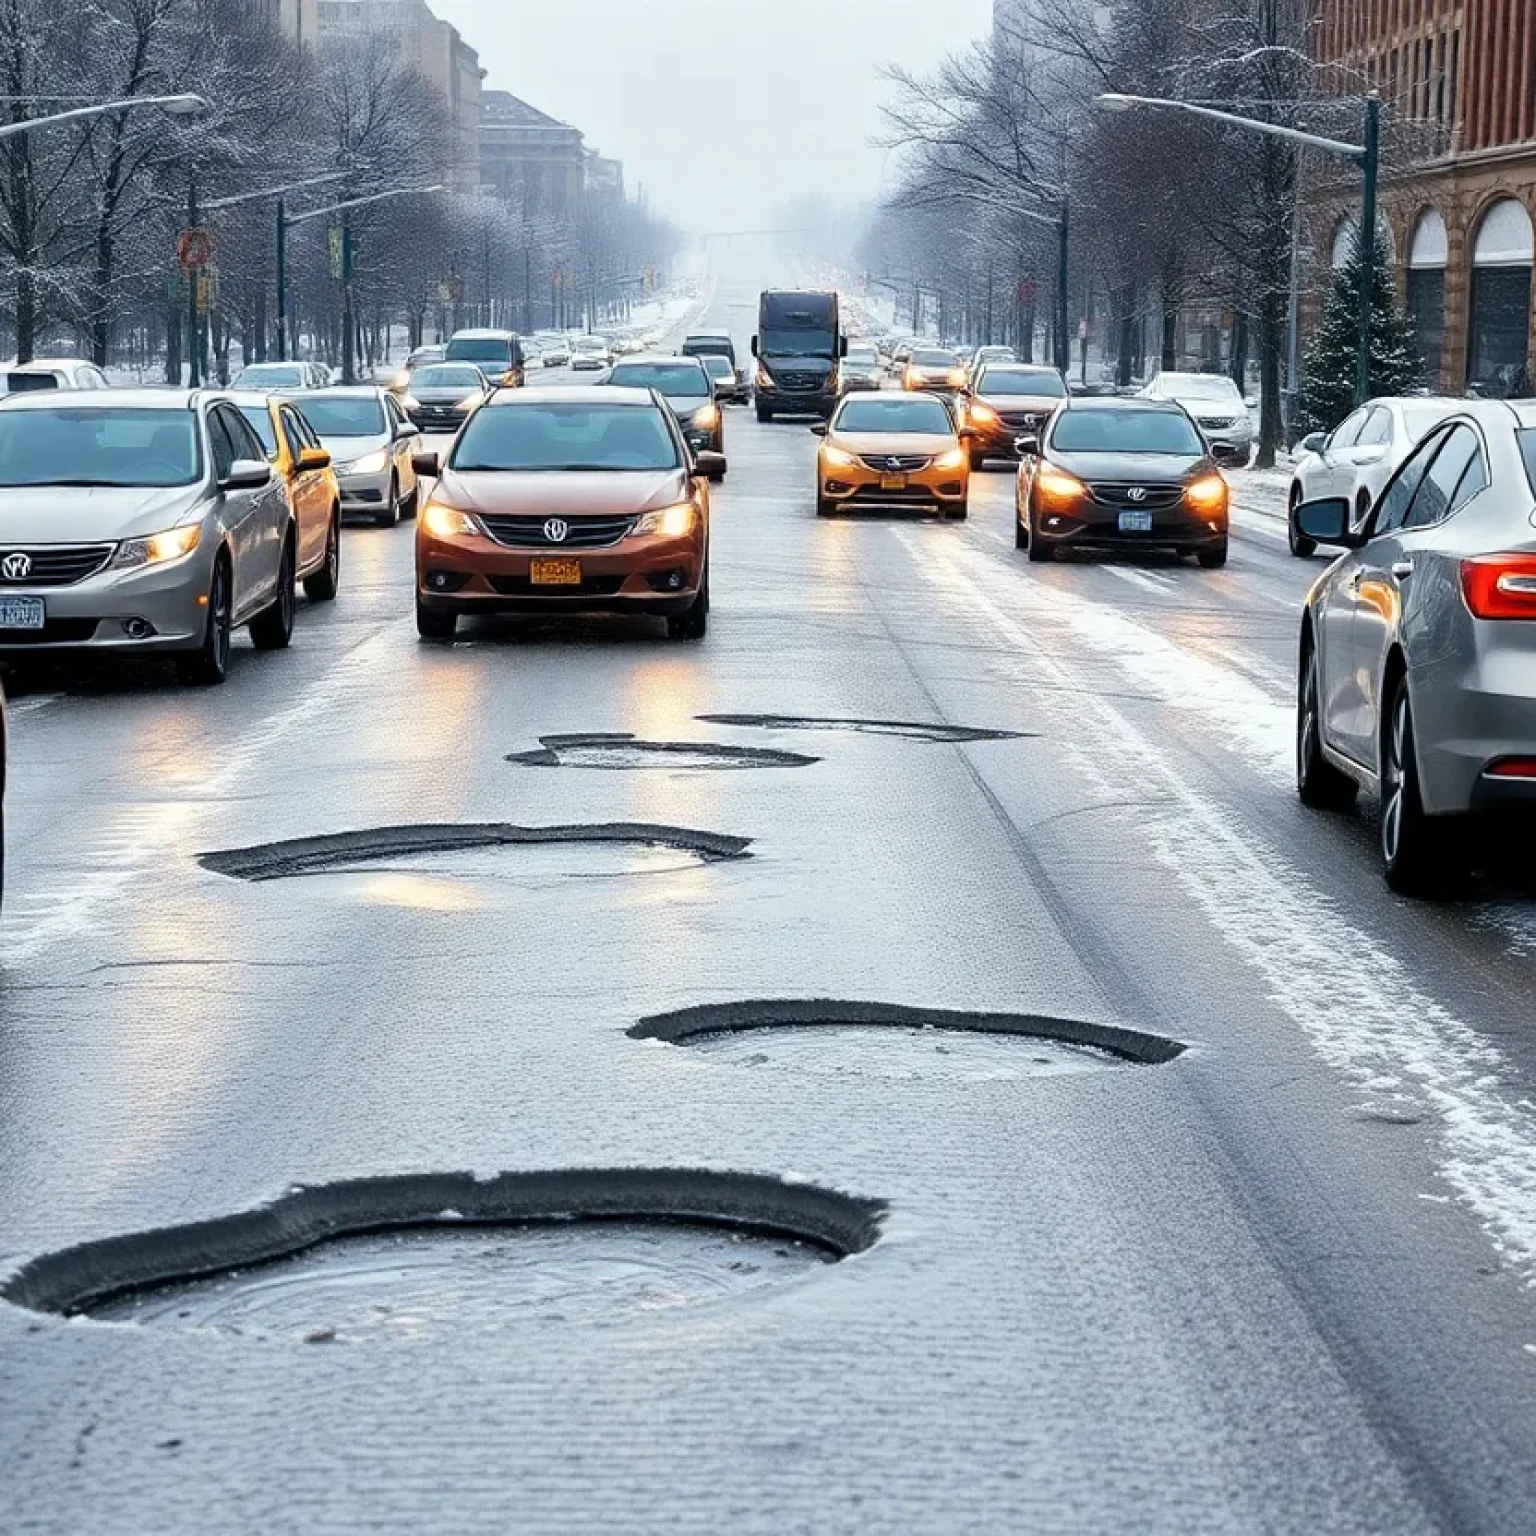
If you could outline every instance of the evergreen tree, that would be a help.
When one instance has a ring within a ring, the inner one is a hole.
[[[1303,432],[1332,430],[1353,408],[1358,332],[1359,302],[1364,266],[1358,235],[1326,298],[1320,322],[1302,357],[1299,402],[1300,425]],[[1423,386],[1424,366],[1410,319],[1398,306],[1387,237],[1379,228],[1374,242],[1369,364],[1369,396],[1401,395]]]

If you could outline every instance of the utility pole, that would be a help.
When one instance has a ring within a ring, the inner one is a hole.
[[[343,337],[342,381],[344,385],[355,384],[355,335],[356,323],[353,299],[353,252],[350,209],[343,208],[342,212],[341,235],[341,272],[343,311],[342,321]]]
[[[1363,172],[1362,218],[1359,242],[1362,270],[1356,368],[1355,403],[1362,404],[1370,395],[1370,343],[1373,300],[1378,175],[1379,171],[1380,99],[1374,92],[1366,98],[1363,152],[1360,158]]]
[[[200,382],[201,346],[199,300],[202,279],[200,268],[192,267],[187,270],[188,300],[187,312],[188,388],[197,388]],[[196,171],[194,166],[189,174],[187,218],[187,230],[196,230],[199,224],[199,210]]]
[[[287,222],[285,199],[279,198],[277,202],[276,246],[276,316],[278,336],[277,357],[279,361],[288,361],[288,338],[286,304]]]

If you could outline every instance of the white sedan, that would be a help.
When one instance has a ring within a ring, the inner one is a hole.
[[[1411,450],[1432,428],[1464,406],[1464,401],[1435,397],[1382,397],[1367,402],[1349,415],[1332,433],[1313,433],[1301,440],[1288,496],[1288,538],[1292,554],[1305,559],[1316,551],[1316,542],[1300,533],[1295,510],[1301,503],[1326,498],[1345,498],[1351,505],[1354,525],[1361,525],[1379,493]]]

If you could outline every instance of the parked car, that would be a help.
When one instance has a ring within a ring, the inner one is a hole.
[[[709,451],[692,456],[674,415],[651,389],[539,387],[494,395],[468,422],[445,462],[432,453],[418,456],[418,473],[438,477],[416,535],[416,610],[418,631],[425,640],[451,639],[461,615],[502,612],[570,613],[597,610],[664,616],[673,638],[703,638],[710,601],[709,564],[710,502],[707,480],[718,467]]]
[[[330,455],[294,402],[272,395],[242,392],[229,396],[258,437],[270,463],[287,491],[295,536],[295,574],[311,601],[329,601],[336,597],[339,584],[341,532],[341,496]]]
[[[339,387],[293,398],[331,457],[339,488],[343,514],[364,514],[381,526],[395,526],[403,516],[415,516],[419,485],[411,461],[420,448],[419,430],[406,418],[403,405],[392,392],[370,385]]]
[[[1463,401],[1432,397],[1383,397],[1369,401],[1349,415],[1333,432],[1308,434],[1297,446],[1297,458],[1288,493],[1288,539],[1292,554],[1302,558],[1315,554],[1316,544],[1302,536],[1297,526],[1296,507],[1305,501],[1342,496],[1352,503],[1355,525],[1361,524],[1386,483],[1410,451],[1427,432],[1461,408]]]
[[[314,362],[294,361],[290,362],[270,362],[250,364],[240,370],[231,381],[231,389],[254,391],[291,391],[324,389],[332,382],[331,372],[325,365]]]
[[[1228,487],[1204,439],[1185,410],[1176,403],[1143,398],[1069,398],[1059,403],[1040,434],[1022,434],[1018,443],[1020,459],[1016,491],[1016,547],[1027,549],[1030,562],[1050,561],[1063,548],[1154,549],[1195,556],[1206,570],[1224,566],[1228,557]]]
[[[513,332],[495,329],[467,329],[454,332],[445,348],[444,361],[473,363],[497,387],[521,387],[525,381],[525,354],[520,338]]]
[[[810,429],[823,440],[818,451],[816,509],[819,516],[862,506],[930,509],[949,519],[963,520],[967,517],[969,479],[966,429],[959,428],[944,400],[932,394],[885,392],[877,395],[859,394],[843,397],[827,424]]]
[[[1463,401],[1406,455],[1361,523],[1350,496],[1330,495],[1301,502],[1296,517],[1302,536],[1343,552],[1309,593],[1301,623],[1297,725],[1298,790],[1304,803],[1318,809],[1347,809],[1361,788],[1381,796],[1380,851],[1388,884],[1401,893],[1434,897],[1455,894],[1476,859],[1473,818],[1498,825],[1511,814],[1536,810],[1536,526],[1531,509],[1536,492],[1536,402]]]
[[[847,352],[840,361],[838,367],[838,386],[840,394],[881,389],[883,371],[877,351],[873,345],[850,342]]]
[[[0,368],[0,396],[34,391],[104,389],[110,387],[109,381],[94,364],[80,359],[63,358],[59,359],[34,359],[24,364],[12,363]]]
[[[412,377],[410,391],[403,403],[408,418],[423,432],[456,432],[492,391],[493,387],[480,370],[472,364],[438,363],[418,369]]]
[[[1163,371],[1152,379],[1140,393],[1148,399],[1176,402],[1186,410],[1208,442],[1212,453],[1219,463],[1246,466],[1252,452],[1254,433],[1252,418],[1237,384],[1228,375]]]
[[[1062,375],[1052,366],[985,362],[972,375],[967,389],[958,399],[960,420],[975,431],[969,447],[971,470],[981,471],[989,458],[1018,459],[1016,444],[1021,435],[1039,436],[1051,412],[1069,395]]]
[[[0,656],[59,650],[110,651],[172,656],[184,681],[217,685],[227,676],[232,630],[246,624],[258,650],[287,646],[294,619],[297,540],[287,490],[273,472],[260,441],[231,399],[205,390],[117,389],[101,392],[23,394],[0,400]]]
[[[726,355],[713,354],[699,354],[699,359],[710,376],[717,401],[744,404],[750,401],[750,388],[744,375],[737,370]]]
[[[621,360],[615,363],[604,383],[612,386],[655,390],[676,413],[686,441],[692,451],[710,451],[719,458],[719,465],[712,478],[721,479],[725,473],[724,415],[714,397],[713,384],[702,360],[696,357],[653,355]]]

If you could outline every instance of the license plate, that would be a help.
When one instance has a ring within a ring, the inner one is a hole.
[[[908,477],[904,474],[882,474],[880,481],[880,488],[885,491],[897,491],[906,489],[908,485]]]
[[[1153,527],[1153,513],[1147,510],[1120,512],[1118,519],[1118,527],[1120,532],[1151,532]]]
[[[15,596],[0,597],[0,629],[23,630],[42,630],[45,625],[45,604],[42,598]]]
[[[530,577],[533,585],[580,585],[582,580],[580,560],[565,558],[532,558],[530,568]]]

